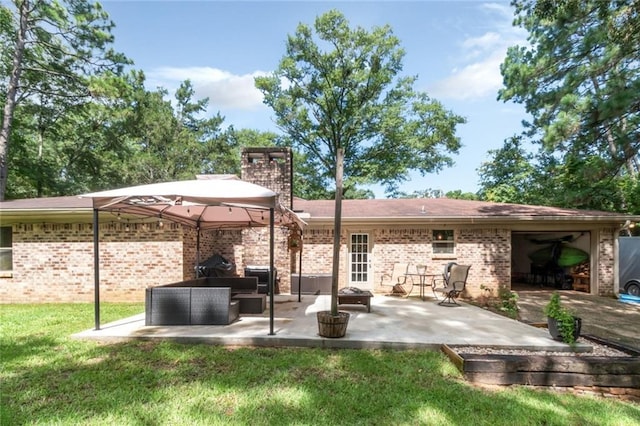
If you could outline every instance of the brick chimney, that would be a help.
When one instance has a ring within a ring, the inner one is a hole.
[[[279,194],[279,199],[282,204],[291,209],[293,200],[293,184],[292,186],[293,171],[292,152],[290,148],[284,147],[261,147],[257,148],[243,148],[241,162],[242,164],[241,179],[267,188]]]
[[[262,186],[277,193],[281,204],[291,209],[293,205],[293,171],[292,152],[290,148],[270,147],[257,147],[253,148],[243,148],[241,156],[241,176],[242,180]],[[268,230],[264,228],[260,229],[243,230],[244,259],[245,265],[268,265]],[[292,258],[287,246],[287,231],[277,229],[275,237],[275,265],[278,273],[279,287],[276,291],[288,293],[290,289],[290,275]]]

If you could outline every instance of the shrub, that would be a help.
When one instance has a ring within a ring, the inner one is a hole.
[[[559,293],[554,292],[549,301],[543,310],[544,314],[549,318],[553,318],[557,321],[560,334],[564,342],[571,345],[575,343],[576,317],[574,312],[562,306]]]

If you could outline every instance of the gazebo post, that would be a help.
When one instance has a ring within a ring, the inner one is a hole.
[[[302,244],[302,231],[301,234],[301,241],[299,253],[299,270],[298,297],[298,302],[301,302],[301,298],[302,270],[302,256],[304,244]]]
[[[196,264],[195,268],[196,274],[196,279],[200,277],[200,266],[199,268],[200,260],[200,223],[199,220],[196,226],[197,237],[196,248]]]
[[[99,268],[100,270],[99,261],[99,210],[95,208],[93,210],[93,232],[94,254],[94,306],[95,326],[95,330],[100,330],[100,283]]]
[[[270,235],[270,253],[269,278],[268,276],[269,281],[268,285],[270,298],[269,303],[270,329],[269,335],[275,335],[274,328],[274,237],[275,233],[274,228],[274,218],[275,212],[273,206],[270,209],[270,219],[269,223]]]

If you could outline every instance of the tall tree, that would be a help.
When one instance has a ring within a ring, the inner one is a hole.
[[[221,131],[221,125],[224,119],[218,113],[212,117],[206,117],[208,104],[208,99],[195,100],[192,84],[188,80],[181,83],[175,94],[175,108],[167,98],[168,92],[161,88],[152,93],[140,87],[135,91],[132,112],[127,128],[127,132],[133,152],[128,180],[138,183],[150,183],[191,178],[199,173],[235,173],[234,164],[227,161],[232,151],[229,141]]]
[[[400,182],[407,179],[409,171],[418,170],[423,173],[438,170],[452,161],[444,152],[457,152],[461,145],[454,131],[464,119],[445,110],[439,103],[412,88],[417,77],[400,77],[404,52],[389,26],[375,27],[370,32],[360,27],[352,29],[344,16],[334,9],[316,18],[314,28],[301,23],[294,34],[288,37],[285,56],[281,60],[276,71],[270,76],[256,78],[256,86],[264,93],[264,102],[274,110],[278,126],[289,136],[293,144],[314,162],[318,174],[324,177],[332,177],[335,185],[335,209],[331,314],[338,315],[337,300],[341,227],[341,212],[344,178],[353,184],[381,182],[391,190]]]
[[[564,194],[576,194],[574,201],[574,207],[598,207],[604,199],[600,196],[588,197],[585,189],[593,182],[611,183],[607,189],[615,191],[614,197],[624,201],[615,209],[630,210],[634,202],[622,188],[621,182],[627,182],[633,189],[639,186],[640,156],[640,36],[640,0],[587,1],[567,0],[552,2],[548,0],[512,2],[515,7],[515,24],[527,30],[529,45],[511,47],[501,68],[505,85],[499,94],[500,99],[523,103],[533,119],[527,125],[527,135],[539,141],[548,154],[555,153],[565,166],[565,171],[582,178],[563,180]]]
[[[8,158],[13,120],[16,107],[22,101],[36,97],[55,103],[63,98],[67,104],[81,103],[95,96],[94,90],[98,92],[104,89],[105,80],[100,78],[119,74],[129,61],[122,55],[115,52],[109,47],[113,40],[111,32],[113,24],[99,4],[83,0],[49,1],[13,0],[13,9],[0,4],[0,29],[4,31],[2,45],[6,47],[1,61],[6,72],[2,74],[3,88],[3,114],[0,132],[0,200],[4,200],[9,167]],[[8,10],[12,17],[10,21],[6,19]]]
[[[82,102],[70,102],[63,98],[49,98],[36,94],[22,100],[15,110],[11,134],[12,148],[8,156],[10,166],[5,197],[16,198],[68,195],[96,189],[120,186],[126,183],[124,170],[129,170],[123,165],[131,156],[125,124],[131,109],[131,83],[115,77],[107,83],[92,86],[93,97]]]
[[[487,201],[526,204],[538,204],[535,172],[536,168],[533,162],[533,156],[522,147],[522,137],[515,136],[505,140],[503,148],[488,151],[492,160],[482,164],[478,171],[480,178],[480,198]]]

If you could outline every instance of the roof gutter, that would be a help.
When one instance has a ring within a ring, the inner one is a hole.
[[[405,225],[428,224],[474,224],[489,225],[494,224],[498,225],[530,223],[532,222],[555,223],[572,223],[609,224],[615,225],[618,224],[623,224],[628,220],[640,222],[640,216],[619,216],[513,216],[501,217],[497,216],[487,217],[436,216],[422,217],[396,217],[374,218],[343,218],[342,222],[346,224],[375,225]],[[333,217],[311,217],[304,219],[310,226],[317,225],[333,225]]]

